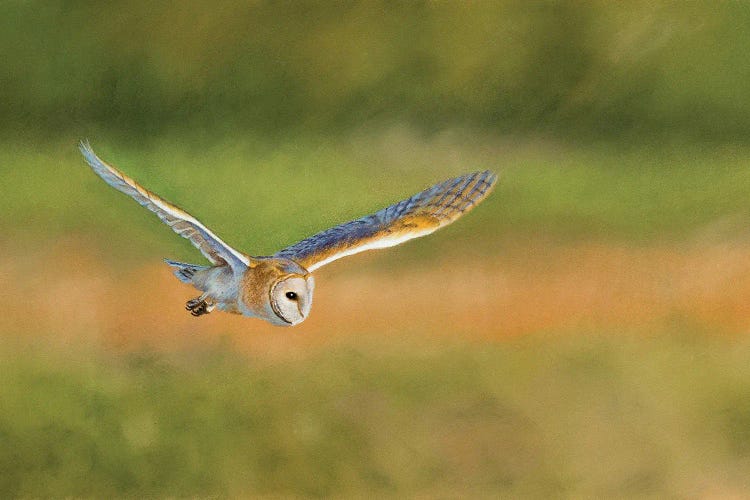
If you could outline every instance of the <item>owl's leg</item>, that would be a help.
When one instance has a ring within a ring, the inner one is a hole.
[[[207,298],[209,294],[204,294],[196,298],[187,301],[186,305],[186,309],[190,311],[192,315],[197,317],[201,315],[210,313],[215,307],[215,303],[211,300]]]

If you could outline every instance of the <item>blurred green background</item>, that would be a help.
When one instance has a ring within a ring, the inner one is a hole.
[[[750,127],[750,105],[741,97],[750,92],[746,26],[750,15],[744,2],[727,2],[718,7],[712,2],[638,2],[620,6],[604,2],[394,2],[209,2],[197,0],[182,2],[38,2],[6,1],[2,7],[2,127],[12,130],[18,125],[58,135],[62,128],[96,126],[134,136],[158,134],[174,128],[222,132],[238,130],[287,136],[290,131],[343,131],[395,120],[430,132],[465,124],[495,133],[546,132],[561,136],[713,139],[745,141]]]
[[[206,2],[1,1],[0,5],[0,235],[6,313],[0,317],[0,497],[217,496],[639,497],[742,497],[750,495],[750,340],[750,231],[750,5],[745,2]],[[262,256],[324,228],[384,207],[444,178],[484,168],[502,173],[496,192],[466,218],[433,236],[376,255],[356,256],[320,270],[312,317],[295,330],[271,328],[254,320],[215,314],[193,321],[180,308],[191,292],[171,277],[161,257],[202,262],[196,251],[138,206],[102,183],[85,167],[75,147],[85,137],[99,154],[151,189],[191,212],[234,246]]]

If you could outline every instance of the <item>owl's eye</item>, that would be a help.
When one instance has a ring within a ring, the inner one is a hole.
[[[291,292],[286,292],[285,296],[290,300],[297,300],[297,296],[298,298],[297,293],[289,291]]]

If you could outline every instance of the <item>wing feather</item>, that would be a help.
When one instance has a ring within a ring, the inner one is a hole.
[[[210,261],[217,266],[227,263],[233,268],[243,269],[249,262],[248,257],[232,248],[224,242],[195,218],[183,210],[144,188],[132,179],[100,159],[94,152],[88,142],[81,141],[79,148],[89,166],[109,185],[131,197],[141,205],[153,212],[179,235],[188,239]]]
[[[277,252],[276,257],[290,258],[311,271],[340,258],[367,250],[394,246],[411,239],[427,235],[451,223],[473,208],[491,192],[497,181],[497,175],[489,171],[470,174],[447,180],[373,214],[328,229]]]

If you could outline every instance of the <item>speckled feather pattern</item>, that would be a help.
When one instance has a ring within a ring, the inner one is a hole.
[[[383,248],[395,245],[407,240],[426,235],[454,221],[474,207],[491,192],[497,180],[497,175],[489,171],[468,174],[444,181],[413,196],[372,214],[323,231],[282,250],[274,256],[285,257],[296,261],[311,271],[338,258],[373,248]]]

